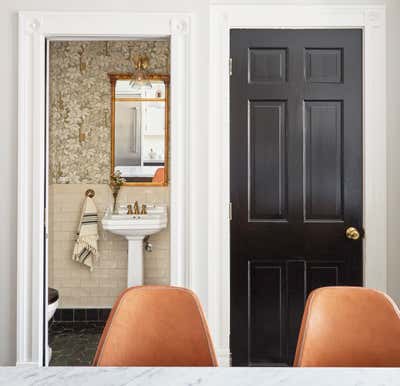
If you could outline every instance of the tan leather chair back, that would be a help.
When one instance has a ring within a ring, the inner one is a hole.
[[[165,175],[165,168],[158,168],[155,173],[152,179],[152,182],[161,183],[165,182],[164,181]]]
[[[93,365],[98,366],[217,366],[217,361],[207,325],[200,303],[192,291],[182,288],[162,286],[131,287],[124,291],[116,302],[111,312],[99,343]]]
[[[385,294],[375,290],[358,287],[323,287],[312,292],[307,299],[297,346],[294,365],[302,367],[314,366],[319,367],[341,366],[356,367],[367,367],[400,366],[400,313],[398,308],[392,300]]]

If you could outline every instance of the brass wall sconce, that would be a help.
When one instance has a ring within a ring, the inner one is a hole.
[[[135,71],[132,77],[130,84],[131,87],[134,87],[139,84],[148,87],[152,87],[150,82],[146,80],[146,70],[148,69],[149,65],[149,58],[145,55],[140,55],[136,56],[131,59],[133,67],[134,67]]]

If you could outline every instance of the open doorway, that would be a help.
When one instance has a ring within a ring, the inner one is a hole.
[[[132,270],[130,246],[124,236],[105,229],[101,221],[109,212],[124,217],[137,204],[142,214],[150,213],[153,206],[169,208],[170,190],[168,182],[168,93],[170,65],[170,43],[168,38],[122,40],[52,39],[48,41],[48,220],[47,262],[48,296],[46,316],[48,323],[48,338],[47,363],[51,366],[86,366],[91,364],[103,329],[111,308],[118,296],[128,285],[149,284],[170,285],[170,233],[168,224],[158,233],[138,242],[139,248],[143,249],[142,267],[134,260]],[[114,205],[113,189],[110,189],[110,174],[117,171],[125,181],[118,191],[118,195]],[[140,83],[134,80],[135,64],[141,58],[146,58],[145,78],[150,80]],[[136,279],[141,276],[140,282],[132,282],[132,271]]]
[[[189,170],[188,153],[188,140],[192,122],[191,102],[189,84],[198,82],[199,78],[192,75],[191,46],[191,18],[189,13],[168,13],[162,14],[126,12],[47,12],[25,11],[19,13],[19,96],[18,119],[19,127],[18,162],[18,281],[17,342],[17,365],[46,365],[47,345],[47,256],[43,258],[47,245],[47,165],[48,161],[46,112],[48,107],[47,83],[45,70],[48,54],[48,42],[58,40],[70,41],[74,40],[89,41],[126,40],[167,39],[171,42],[170,61],[171,88],[170,103],[170,126],[169,141],[174,151],[170,153],[169,161],[170,205],[168,215],[170,230],[170,256],[168,269],[171,285],[190,287],[191,283],[189,275],[190,259],[188,234],[189,220],[187,213],[189,206],[189,186],[186,182]]]

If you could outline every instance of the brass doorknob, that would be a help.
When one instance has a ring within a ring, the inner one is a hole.
[[[353,227],[348,227],[345,233],[347,238],[353,240],[358,240],[360,238],[360,234],[357,228]]]

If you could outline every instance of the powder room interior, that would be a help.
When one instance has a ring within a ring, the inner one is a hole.
[[[48,260],[49,304],[52,292],[58,304],[49,326],[49,345],[52,349],[51,365],[89,365],[99,338],[110,310],[120,292],[127,288],[128,264],[128,241],[125,236],[105,230],[101,221],[97,221],[97,250],[89,266],[73,259],[75,247],[85,200],[92,200],[99,220],[113,209],[113,191],[110,185],[110,173],[118,169],[127,182],[119,190],[116,205],[117,212],[122,213],[137,202],[139,207],[161,206],[168,210],[170,189],[167,172],[162,183],[152,182],[152,177],[158,169],[168,170],[168,121],[168,88],[156,79],[160,76],[168,79],[170,43],[166,38],[149,40],[73,41],[50,41],[49,46],[49,117]],[[169,285],[170,279],[170,258],[169,227],[167,222],[164,228],[145,239],[143,246],[143,284]],[[146,59],[146,75],[154,78],[151,84],[138,87],[130,81],[129,74],[139,71],[137,62]],[[110,81],[111,73],[127,78],[116,84]],[[127,156],[118,158],[127,142],[126,151]],[[93,190],[94,197],[86,197],[87,189]],[[160,118],[151,120],[152,115]]]

